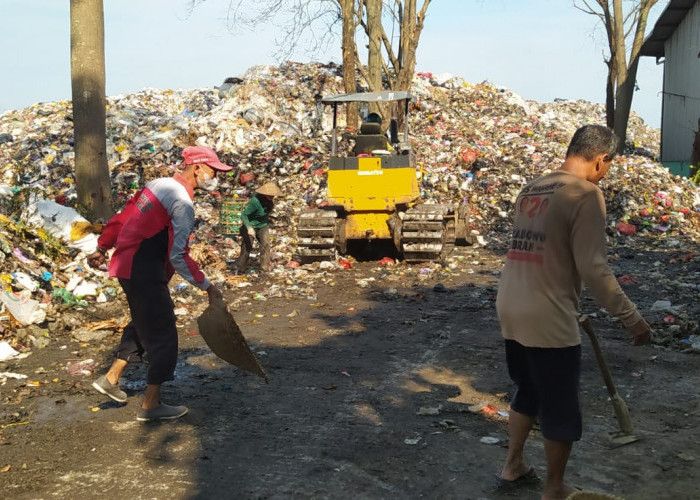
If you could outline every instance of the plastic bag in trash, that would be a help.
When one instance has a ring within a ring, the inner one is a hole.
[[[70,246],[78,249],[86,253],[93,253],[97,246],[98,235],[88,229],[98,230],[99,225],[92,225],[76,211],[72,208],[61,205],[51,200],[40,199],[28,206],[24,217],[28,224],[42,227],[49,233],[65,242]]]
[[[46,311],[42,309],[38,301],[28,298],[18,294],[15,294],[5,291],[0,294],[0,300],[5,306],[7,310],[16,320],[25,325],[42,323],[46,318]]]
[[[263,377],[267,382],[268,378],[254,353],[250,350],[240,329],[222,300],[209,305],[198,319],[199,333],[213,352],[220,358],[242,369]]]
[[[14,357],[20,353],[10,346],[10,344],[6,341],[2,341],[0,344],[0,361],[5,361]]]

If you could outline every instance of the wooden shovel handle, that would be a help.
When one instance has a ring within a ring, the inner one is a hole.
[[[619,395],[614,385],[610,371],[597,339],[596,335],[589,318],[584,314],[579,320],[581,325],[588,335],[592,345],[613,406],[620,429],[623,434],[632,435],[634,431],[628,408],[624,401]]]
[[[589,337],[598,363],[609,394],[612,398],[617,395],[617,391],[612,380],[612,376],[594,330],[588,315],[584,315],[579,318],[580,324]]]

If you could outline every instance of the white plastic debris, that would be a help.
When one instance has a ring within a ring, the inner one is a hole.
[[[413,438],[408,438],[404,439],[404,443],[408,445],[416,445],[421,441],[422,437],[421,436],[417,436]]]
[[[0,344],[0,361],[5,361],[14,357],[20,353],[10,346],[10,344],[6,341],[2,341]]]
[[[76,288],[83,280],[84,279],[80,276],[74,275],[76,276],[72,276],[68,282],[65,287],[66,290],[72,293]]]
[[[97,246],[97,241],[98,235],[94,234],[89,234],[80,239],[73,241],[71,235],[75,223],[88,223],[88,221],[72,208],[61,205],[51,200],[38,199],[37,201],[28,205],[23,217],[27,224],[42,227],[51,235],[60,239],[65,242],[68,246],[76,248],[86,253],[90,253],[94,252]]]
[[[12,274],[12,275],[16,283],[23,288],[31,292],[35,291],[39,288],[39,284],[34,280],[27,274],[22,272],[16,272]]]
[[[480,443],[489,445],[498,444],[501,440],[498,438],[490,436],[485,436],[480,439]]]
[[[0,372],[0,385],[4,385],[9,378],[14,379],[20,380],[28,378],[27,375],[17,373],[9,372]]]
[[[0,300],[16,320],[25,325],[41,323],[46,319],[46,312],[38,301],[25,297],[19,294],[15,294],[5,291],[0,294]]]
[[[319,269],[326,270],[333,270],[337,268],[337,264],[335,262],[331,261],[321,261],[319,265]]]
[[[422,407],[418,410],[417,415],[423,415],[432,416],[439,415],[440,412],[442,408],[442,405],[438,405],[437,407]]]
[[[88,296],[97,296],[97,291],[98,285],[95,283],[84,281],[78,285],[71,291],[78,299]]]

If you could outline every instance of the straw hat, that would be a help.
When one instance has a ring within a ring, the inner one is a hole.
[[[281,190],[274,182],[268,182],[264,184],[259,188],[255,191],[259,194],[270,196],[281,196],[282,194]]]

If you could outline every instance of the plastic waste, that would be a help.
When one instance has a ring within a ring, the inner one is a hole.
[[[86,359],[78,362],[72,363],[68,365],[66,369],[69,375],[74,376],[80,376],[91,375],[96,365],[95,360],[91,359]]]
[[[97,296],[97,292],[98,284],[84,281],[77,286],[72,290],[73,295],[79,299],[82,299],[83,297],[92,296],[92,297]]]
[[[57,297],[63,300],[63,303],[69,306],[74,306],[87,307],[88,303],[87,301],[78,299],[76,296],[66,289],[58,287],[53,289],[52,296]]]
[[[10,346],[10,344],[6,341],[2,341],[0,344],[0,361],[5,361],[14,357],[20,353]]]
[[[634,235],[637,231],[637,229],[635,225],[626,223],[625,222],[621,222],[617,224],[617,229],[619,233],[625,236],[630,236]]]
[[[29,377],[26,375],[17,373],[9,372],[0,372],[0,385],[4,385],[7,379],[12,379],[21,380],[26,379]]]
[[[97,234],[89,233],[75,240],[71,238],[84,233],[84,229],[79,230],[78,233],[74,233],[74,223],[82,223],[79,227],[84,228],[85,224],[90,225],[90,223],[73,209],[59,204],[52,200],[38,199],[28,205],[26,210],[23,214],[23,218],[27,223],[44,228],[47,232],[63,241],[69,246],[80,250],[86,253],[90,253],[94,252],[97,246]]]
[[[15,282],[21,287],[32,292],[37,290],[39,287],[39,283],[32,279],[28,274],[21,272],[17,272],[12,274]]]
[[[16,320],[25,325],[42,323],[46,318],[46,312],[38,301],[32,299],[22,295],[5,291],[0,294],[0,300],[5,306],[7,310]]]

